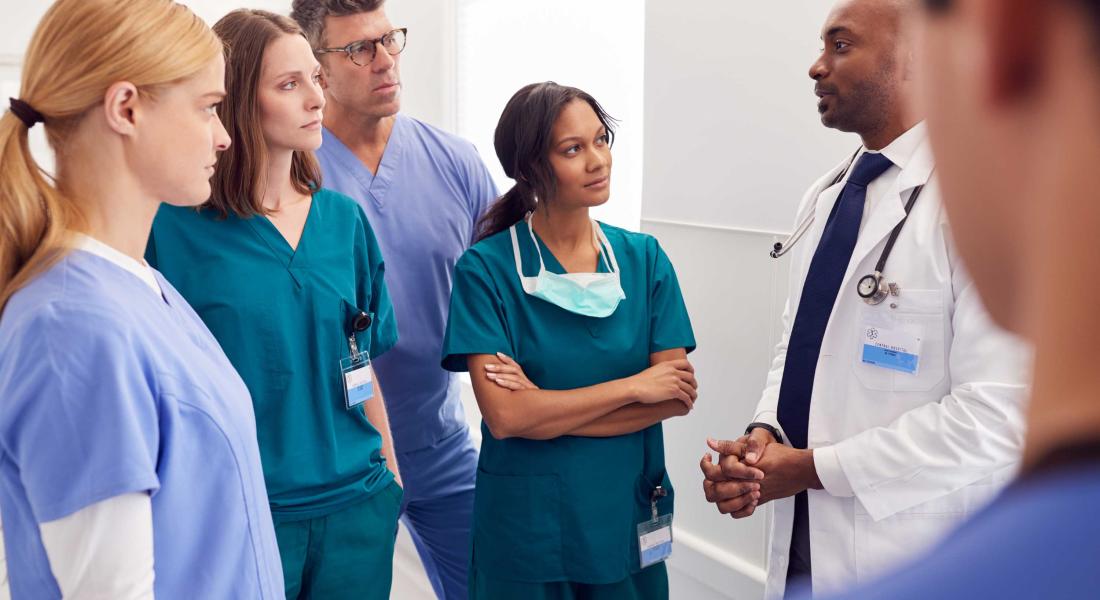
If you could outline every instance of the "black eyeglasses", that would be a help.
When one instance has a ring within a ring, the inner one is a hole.
[[[361,67],[369,65],[375,59],[379,43],[389,55],[394,56],[402,52],[406,44],[407,28],[399,28],[391,31],[379,38],[354,41],[343,47],[335,48],[321,48],[314,51],[317,55],[338,52],[344,52],[353,63]]]

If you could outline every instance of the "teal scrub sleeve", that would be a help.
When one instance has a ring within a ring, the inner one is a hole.
[[[16,383],[5,391],[9,418],[2,426],[6,452],[21,471],[21,477],[35,520],[40,523],[56,520],[103,500],[128,493],[155,492],[160,484],[156,470],[159,445],[158,406],[148,377],[154,368],[135,346],[129,327],[95,311],[55,304],[40,311],[11,343],[19,351],[10,353],[0,366],[0,380]]]
[[[451,296],[448,323],[443,345],[442,367],[453,372],[467,372],[467,356],[473,354],[492,354],[502,352],[510,356],[515,356],[509,333],[502,300],[482,258],[472,251],[467,251],[460,259],[456,266]]]
[[[393,347],[398,339],[398,330],[396,318],[385,280],[385,262],[379,245],[367,218],[361,207],[356,206],[362,229],[357,241],[357,302],[359,306],[367,306],[366,311],[372,315],[372,323],[369,329],[370,341],[370,355],[373,360],[382,355]]]
[[[650,238],[647,254],[650,258],[649,262],[650,302],[650,353],[679,348],[684,348],[690,353],[695,349],[696,343],[687,310],[673,265],[655,238]]]
[[[149,266],[157,270],[157,264],[158,264],[155,240],[153,231],[151,230],[144,257]]]

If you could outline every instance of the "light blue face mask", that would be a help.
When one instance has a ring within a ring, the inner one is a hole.
[[[510,229],[517,272],[525,292],[573,313],[589,317],[604,318],[614,313],[620,302],[626,298],[620,282],[619,268],[611,245],[600,227],[593,221],[593,242],[610,273],[579,273],[557,274],[546,270],[539,245],[530,226],[531,214],[525,220],[539,259],[539,271],[536,277],[526,277],[523,273],[517,233],[515,224]]]

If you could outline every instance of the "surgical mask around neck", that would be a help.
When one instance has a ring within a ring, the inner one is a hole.
[[[524,290],[528,294],[579,315],[603,319],[614,313],[620,303],[626,297],[621,285],[619,267],[610,243],[602,230],[596,222],[592,221],[593,239],[599,253],[599,260],[603,260],[609,271],[605,273],[575,273],[557,274],[546,270],[540,247],[531,227],[531,212],[524,219],[539,258],[539,273],[534,277],[526,277],[523,273],[516,224],[510,228],[510,232],[517,272]]]

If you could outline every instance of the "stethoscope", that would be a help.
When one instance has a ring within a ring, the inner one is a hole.
[[[881,304],[889,295],[900,296],[900,289],[896,283],[886,283],[883,276],[886,263],[916,201],[922,193],[924,185],[920,185],[912,191],[905,207],[905,216],[894,228],[876,264],[874,272],[863,277],[857,283],[857,293],[867,304],[874,305]],[[788,253],[807,233],[815,221],[816,211],[811,210],[790,236],[782,242],[777,242],[770,253],[771,257],[777,259]],[[851,158],[845,167],[823,191],[836,185],[845,177],[854,164],[862,149],[861,147]]]

